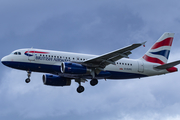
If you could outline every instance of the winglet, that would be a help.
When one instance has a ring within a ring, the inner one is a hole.
[[[145,44],[147,41],[144,42],[140,44],[143,45],[145,48]]]

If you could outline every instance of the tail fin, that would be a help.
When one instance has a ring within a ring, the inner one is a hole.
[[[168,63],[167,62],[169,55],[171,47],[173,41],[174,33],[164,33],[151,48],[151,50],[150,48],[142,58],[143,59],[148,62],[162,64]]]

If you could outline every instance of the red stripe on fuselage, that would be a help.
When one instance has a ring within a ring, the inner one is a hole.
[[[151,49],[155,49],[163,46],[171,46],[172,45],[173,37],[168,37],[170,38],[167,38],[162,41],[155,43]]]
[[[154,63],[158,63],[162,65],[162,64],[166,64],[164,62],[157,58],[149,57],[151,56],[144,55],[143,57],[146,61]]]
[[[50,52],[46,52],[34,51],[27,51],[24,53],[39,53],[44,54],[48,54]]]

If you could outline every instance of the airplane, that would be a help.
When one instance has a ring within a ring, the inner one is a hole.
[[[156,42],[145,54],[144,56],[138,59],[129,59],[128,56],[132,53],[131,51],[143,45],[144,46],[146,42],[133,44],[125,47],[105,54],[99,55],[94,55],[77,53],[57,51],[38,49],[33,48],[19,49],[14,51],[9,55],[6,56],[1,59],[1,62],[6,66],[17,69],[27,71],[27,76],[29,77],[25,80],[26,84],[30,82],[30,77],[32,72],[41,72],[45,73],[42,78],[45,85],[56,86],[70,86],[73,79],[80,85],[76,88],[78,93],[82,93],[85,89],[80,83],[85,82],[90,79],[90,83],[93,87],[98,84],[98,79],[117,79],[115,80],[126,79],[139,78],[170,73],[178,71],[178,70],[175,66],[180,64],[180,60],[174,61],[176,62],[167,63],[170,51],[174,36],[174,33],[164,33]]]

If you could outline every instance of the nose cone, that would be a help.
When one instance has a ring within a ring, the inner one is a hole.
[[[4,64],[4,56],[1,60],[2,64]]]
[[[7,66],[8,66],[8,63],[7,56],[6,56],[1,59],[1,63]]]

